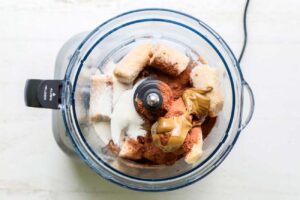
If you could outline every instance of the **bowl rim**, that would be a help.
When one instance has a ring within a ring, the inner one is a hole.
[[[168,181],[173,180],[186,175],[198,169],[208,161],[219,149],[222,145],[223,142],[227,139],[228,133],[231,127],[234,116],[235,108],[235,93],[233,85],[233,81],[230,73],[228,73],[230,77],[231,87],[233,98],[231,115],[228,127],[222,141],[221,141],[207,158],[196,166],[189,170],[185,172],[178,175],[166,178],[156,179],[150,179],[140,178],[128,175],[113,168],[100,158],[96,154],[85,140],[82,134],[81,129],[77,120],[76,112],[75,107],[75,102],[73,97],[72,105],[73,113],[75,119],[75,123],[80,134],[81,138],[89,149],[92,154],[104,165],[118,174],[130,179],[153,183],[157,182]],[[187,14],[177,11],[168,9],[156,8],[146,8],[144,9],[133,10],[116,16],[106,21],[89,33],[86,37],[80,44],[71,59],[64,79],[66,82],[69,80],[69,76],[72,69],[73,61],[77,59],[76,54],[77,50],[80,50],[87,41],[102,27],[112,21],[120,17],[134,13],[146,11],[160,11],[169,12],[181,15],[189,18],[197,22],[204,28],[210,32],[213,36],[219,40],[221,45],[225,48],[232,57],[236,67],[238,70],[238,74],[242,82],[244,80],[239,64],[236,59],[234,55],[229,47],[221,37],[213,30],[207,25],[203,22],[196,18]],[[69,135],[77,153],[86,164],[93,169],[96,173],[105,178],[121,186],[126,187],[132,189],[144,191],[153,191],[150,189],[143,189],[127,186],[119,182],[106,177],[97,169],[90,164],[87,156],[91,155],[86,155],[78,148],[75,140],[70,132],[69,122],[68,122],[66,109],[62,109],[64,122],[69,131],[67,131],[68,135]],[[224,152],[220,158],[216,162],[218,163],[211,168],[203,175],[197,179],[194,180],[173,188],[169,188],[160,190],[155,187],[155,191],[162,191],[171,190],[183,187],[189,185],[194,182],[204,177],[214,170],[225,158],[227,156],[237,140],[239,136],[240,132],[239,128],[240,126],[240,121],[238,125],[238,130],[236,135],[232,143]],[[150,18],[148,20],[153,20],[164,21],[174,23],[178,25],[182,25],[186,28],[194,30],[201,35],[201,33],[190,27],[175,21],[169,20],[165,20],[162,18]],[[219,56],[222,60],[224,65],[228,68],[227,64],[222,55],[214,45],[210,42],[211,41],[204,36],[202,38],[206,40],[215,50]],[[72,95],[73,95],[76,88],[77,79],[80,72],[82,66],[80,66],[76,73]],[[148,21],[144,19],[142,20],[131,21],[125,24],[129,25],[134,22],[143,22]],[[88,52],[82,60],[84,60],[88,57]],[[98,41],[92,46],[94,46],[100,42]],[[91,51],[92,47],[87,51]],[[123,28],[124,24],[121,25]]]

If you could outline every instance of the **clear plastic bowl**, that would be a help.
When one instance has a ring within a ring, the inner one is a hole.
[[[232,149],[241,131],[249,122],[253,114],[254,102],[252,91],[244,79],[238,63],[234,55],[228,46],[218,34],[200,20],[186,14],[171,10],[163,9],[143,9],[129,12],[119,15],[107,21],[88,34],[73,53],[68,65],[63,84],[61,109],[64,122],[69,136],[79,157],[99,175],[121,186],[136,190],[149,191],[163,191],[176,189],[190,184],[201,179],[218,167]],[[215,126],[204,142],[203,149],[204,153],[198,163],[190,166],[181,160],[170,166],[148,167],[141,167],[135,163],[123,162],[103,151],[102,147],[91,125],[86,118],[88,110],[89,86],[90,88],[89,77],[98,69],[105,74],[112,70],[104,67],[108,61],[118,62],[131,48],[144,41],[155,42],[161,41],[179,49],[195,60],[202,54],[210,65],[222,71],[222,89],[225,97],[224,108],[218,116]],[[242,122],[244,89],[249,92],[250,102],[250,111],[245,120]]]

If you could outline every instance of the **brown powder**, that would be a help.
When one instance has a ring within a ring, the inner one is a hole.
[[[142,78],[151,77],[164,82],[165,83],[170,87],[173,94],[173,99],[175,100],[182,96],[182,95],[184,91],[187,87],[192,87],[191,83],[190,82],[190,78],[191,66],[188,66],[181,74],[175,77],[168,75],[157,69],[149,67],[146,67],[139,75],[136,81]]]
[[[161,109],[163,109],[167,111],[168,111],[173,101],[173,93],[170,87],[165,83],[160,81],[158,85],[158,88],[161,94],[163,99],[163,103],[161,107]]]
[[[173,100],[173,95],[172,91],[168,85],[162,82],[159,82],[158,87],[163,98],[163,102],[161,106],[158,110],[152,111],[151,111],[145,107],[142,100],[138,98],[135,99],[136,103],[137,111],[143,118],[148,120],[152,122],[156,121],[159,117],[164,116],[170,108],[171,105]]]
[[[160,57],[157,57],[152,61],[151,66],[167,73],[172,76],[177,76],[179,73],[177,67],[174,67],[178,65],[178,63],[166,62],[166,60],[162,57],[158,56]]]
[[[139,136],[138,135],[137,140],[140,144],[145,144],[145,137],[141,136]]]
[[[146,143],[145,146],[145,151],[143,155],[143,157],[157,164],[162,164],[171,165],[175,163],[178,158],[178,156],[174,153],[166,153],[164,152],[153,144],[154,143]]]
[[[173,117],[177,117],[184,114],[186,110],[186,107],[184,103],[182,98],[181,97],[179,98],[173,102],[168,111],[165,115],[164,117],[168,117],[166,118]]]
[[[143,151],[144,153],[144,148],[142,144],[141,144],[137,141],[133,139],[129,139],[125,142],[127,142],[126,146],[129,146],[127,147],[131,149],[127,150],[130,152],[130,156],[126,157],[125,155],[124,158],[135,160],[137,160],[142,159]]]
[[[143,152],[142,159],[137,162],[142,163],[144,163],[143,164],[151,162],[153,164],[164,164],[169,165],[173,164],[180,158],[180,154],[176,154],[176,152],[168,153],[163,152],[163,151],[154,145],[152,141],[152,137],[150,132],[148,132],[145,137],[139,136],[138,141],[139,143],[143,145],[143,149],[142,154]]]

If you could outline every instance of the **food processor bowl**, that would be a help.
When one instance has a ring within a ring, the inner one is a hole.
[[[63,48],[56,64],[60,67],[58,74],[65,74],[59,88],[60,99],[58,108],[61,110],[53,112],[57,122],[63,120],[66,134],[64,138],[55,136],[60,146],[65,146],[64,150],[72,154],[74,150],[80,158],[93,170],[102,177],[121,186],[136,190],[149,191],[163,191],[176,189],[190,184],[203,178],[219,166],[229,153],[238,139],[240,133],[247,125],[251,119],[254,108],[254,98],[250,87],[244,79],[238,62],[229,47],[219,35],[203,22],[187,14],[167,9],[141,9],[119,15],[105,22],[88,34],[77,36]],[[196,62],[200,55],[205,58],[211,67],[218,69],[221,73],[221,88],[224,95],[224,108],[219,114],[215,125],[203,144],[203,154],[199,161],[194,164],[188,164],[181,159],[172,165],[161,165],[153,166],[141,164],[116,157],[105,149],[105,143],[101,137],[107,138],[109,133],[97,134],[95,128],[88,119],[90,91],[90,77],[98,70],[104,74],[111,74],[113,69],[110,62],[118,63],[131,49],[144,42],[154,43],[163,42],[183,52]],[[244,91],[249,92],[250,104],[249,112],[243,121]],[[70,140],[74,147],[69,144]]]

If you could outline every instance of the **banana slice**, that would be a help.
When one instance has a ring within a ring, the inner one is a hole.
[[[139,45],[132,50],[125,56],[122,59],[116,66],[114,70],[114,74],[118,79],[121,82],[127,84],[131,84],[136,78],[141,71],[142,71],[149,61],[152,53],[152,44],[148,43],[147,43]]]
[[[218,70],[215,69],[206,64],[199,64],[198,66],[194,67],[191,73],[191,78],[193,86],[197,88],[201,88],[201,89],[210,87],[213,88],[212,91],[207,93],[206,96],[210,98],[210,102],[209,115],[211,117],[216,117],[221,110],[222,110],[224,102],[224,98],[220,88],[219,75]]]
[[[133,139],[126,139],[124,143],[121,148],[121,152],[120,150],[119,155],[122,158],[126,158],[132,160],[138,160],[142,158],[143,150],[142,152],[143,145],[139,143],[139,142]]]
[[[99,74],[101,73],[97,73],[91,77],[90,101],[90,105],[89,114],[91,121],[95,122],[102,121],[109,121],[111,115],[112,109],[112,79],[109,75]]]
[[[202,131],[200,127],[193,127],[190,134],[197,138],[196,142],[193,146],[190,152],[185,156],[184,160],[189,164],[193,164],[197,162],[200,158],[201,157],[203,152],[202,148],[203,144]]]

